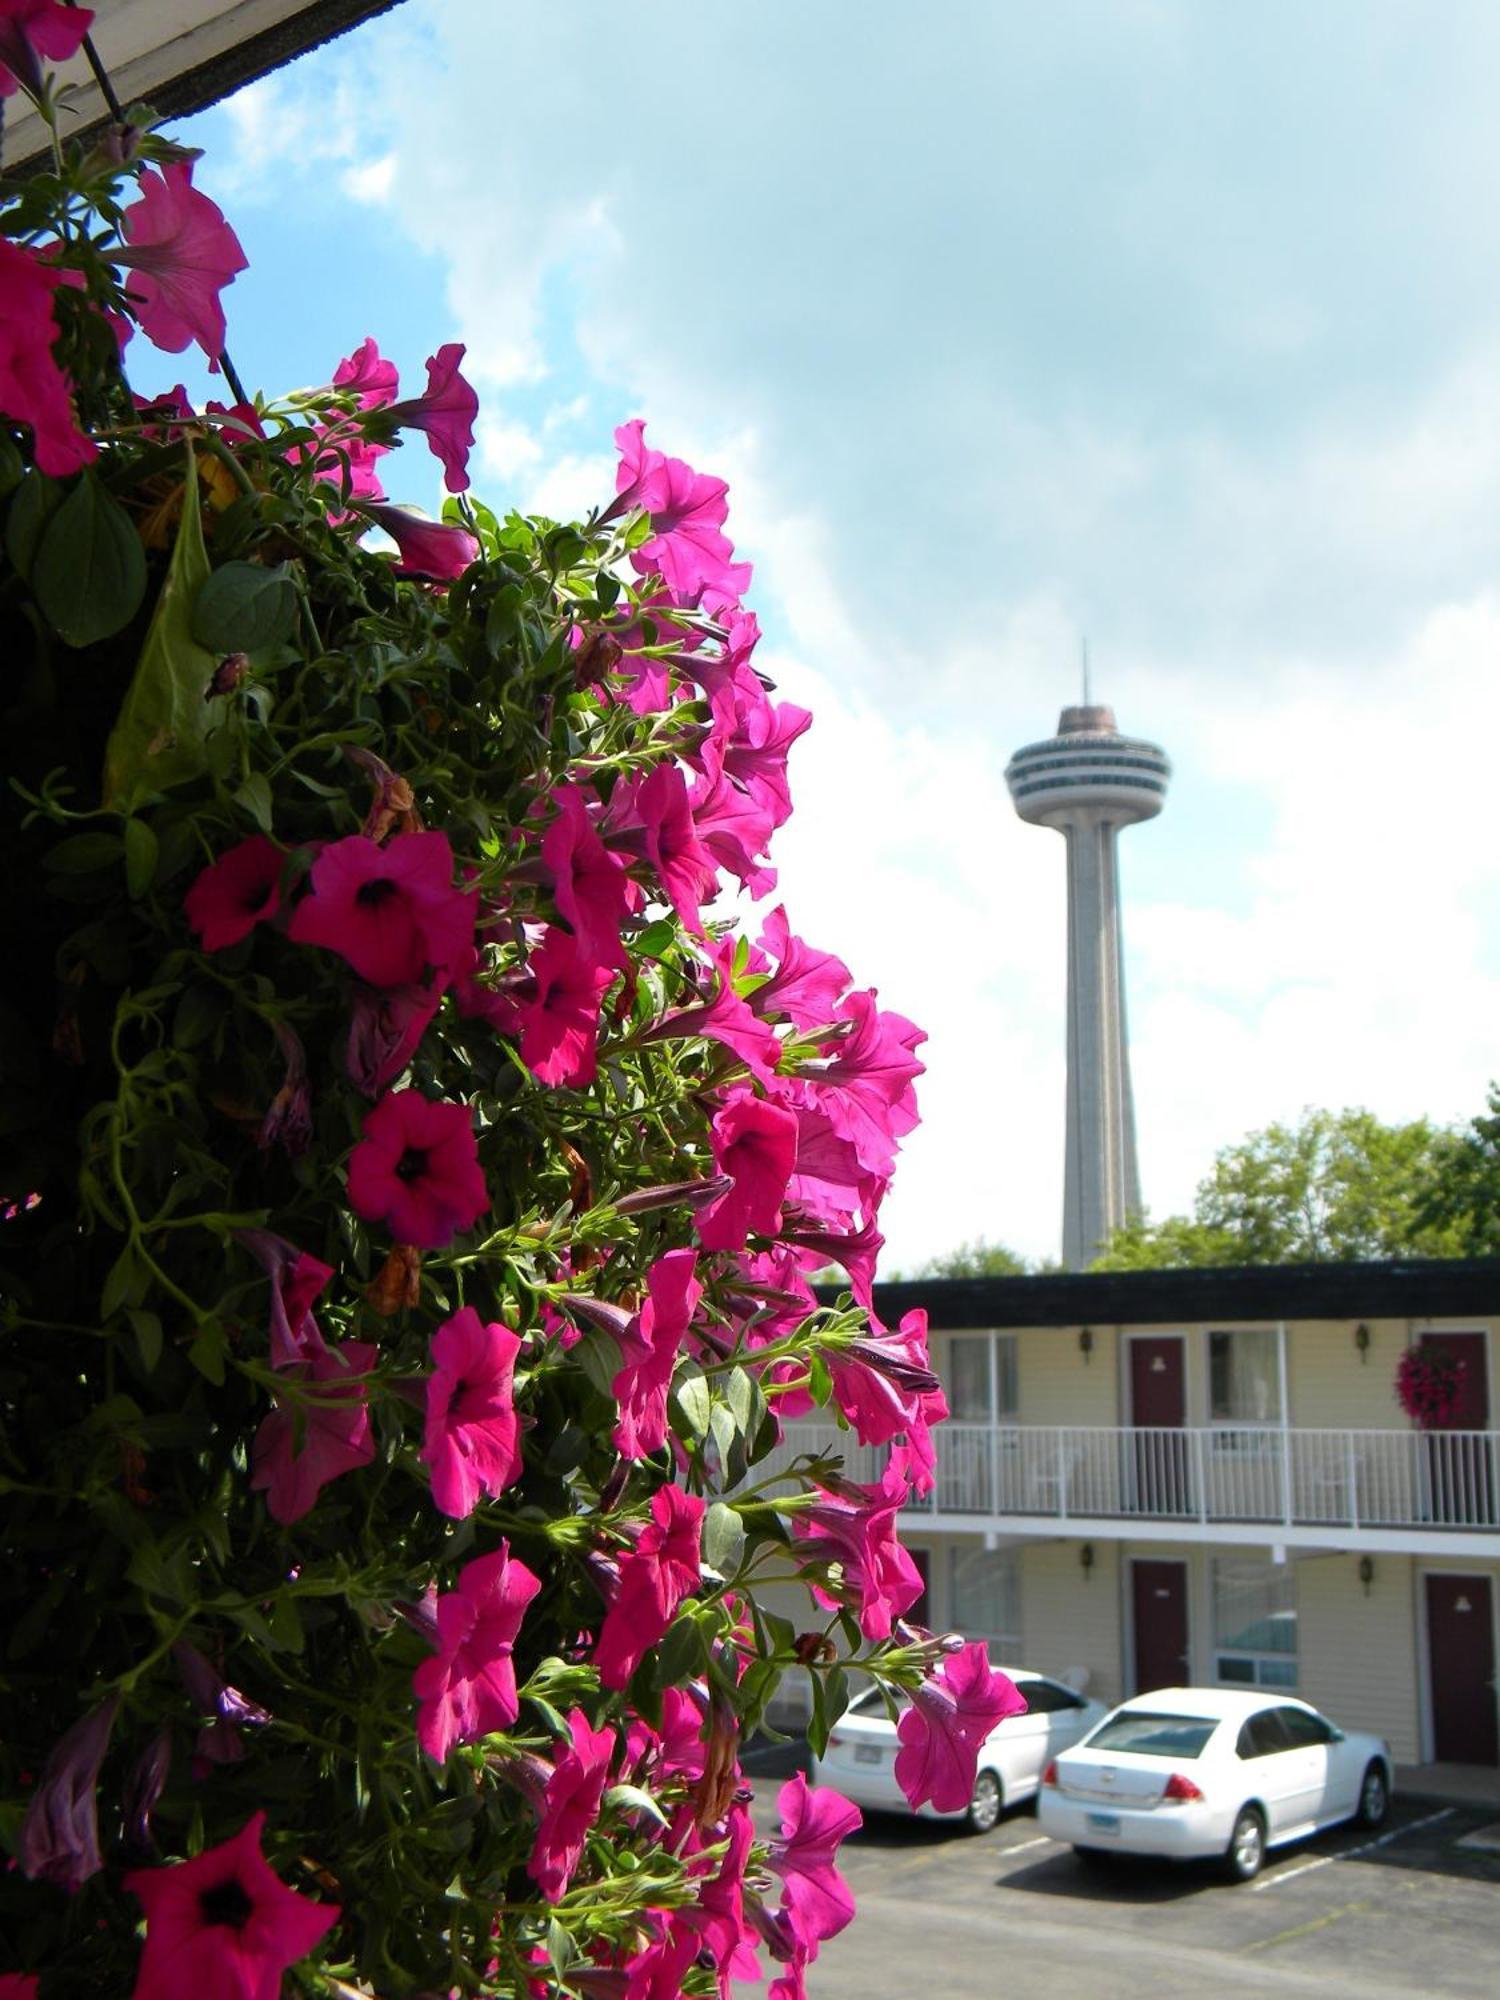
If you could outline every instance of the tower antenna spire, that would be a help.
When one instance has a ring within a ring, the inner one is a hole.
[[[1087,707],[1092,706],[1091,667],[1087,635],[1081,635],[1080,642],[1083,700],[1083,705]]]

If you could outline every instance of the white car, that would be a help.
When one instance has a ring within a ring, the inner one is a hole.
[[[1001,1667],[1028,1701],[1027,1712],[1003,1719],[985,1740],[980,1752],[973,1794],[966,1808],[954,1813],[936,1813],[929,1804],[918,1809],[920,1817],[948,1820],[974,1833],[991,1832],[1006,1807],[1037,1794],[1043,1770],[1057,1754],[1078,1741],[1106,1715],[1104,1704],[1086,1699],[1061,1682],[1020,1668]],[[889,1717],[879,1688],[864,1689],[831,1731],[823,1758],[813,1760],[812,1783],[826,1783],[863,1808],[904,1813],[912,1812],[896,1781],[897,1725]]]
[[[1043,1831],[1072,1845],[1084,1859],[1120,1852],[1176,1859],[1220,1857],[1232,1880],[1247,1881],[1258,1874],[1267,1850],[1353,1818],[1373,1828],[1386,1819],[1392,1787],[1392,1753],[1383,1738],[1341,1729],[1303,1701],[1262,1691],[1175,1687],[1132,1698],[1113,1710],[1085,1741],[1047,1765],[1037,1813]]]

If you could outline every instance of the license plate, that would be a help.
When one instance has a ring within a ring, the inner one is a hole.
[[[1117,1834],[1120,1830],[1120,1819],[1118,1814],[1096,1812],[1089,1812],[1086,1816],[1087,1827],[1092,1831]]]
[[[854,1746],[854,1761],[857,1763],[878,1765],[882,1760],[883,1752],[878,1745],[857,1742]]]

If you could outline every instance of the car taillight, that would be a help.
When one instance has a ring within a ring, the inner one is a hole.
[[[1048,1762],[1041,1778],[1041,1784],[1045,1787],[1056,1788],[1058,1784],[1057,1767],[1055,1759]]]
[[[1162,1795],[1163,1803],[1180,1803],[1201,1802],[1204,1797],[1202,1790],[1189,1778],[1181,1774],[1174,1773],[1168,1779]]]
[[[843,1747],[850,1739],[837,1733],[831,1733],[827,1739],[827,1748]]]

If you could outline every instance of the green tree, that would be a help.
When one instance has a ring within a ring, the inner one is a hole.
[[[1192,1215],[1135,1221],[1116,1233],[1093,1267],[1097,1269],[1371,1259],[1464,1254],[1465,1244],[1461,1228],[1433,1206],[1440,1165],[1451,1154],[1456,1138],[1424,1119],[1388,1126],[1364,1109],[1307,1110],[1295,1126],[1277,1122],[1222,1150],[1197,1191]]]
[[[916,1278],[970,1278],[1027,1275],[1032,1268],[1025,1260],[1006,1246],[983,1237],[977,1237],[926,1261],[911,1275]]]
[[[1491,1083],[1487,1097],[1488,1113],[1477,1115],[1463,1131],[1441,1134],[1434,1154],[1431,1177],[1416,1205],[1417,1220],[1426,1229],[1453,1234],[1459,1254],[1470,1256],[1500,1256],[1500,1083]]]

